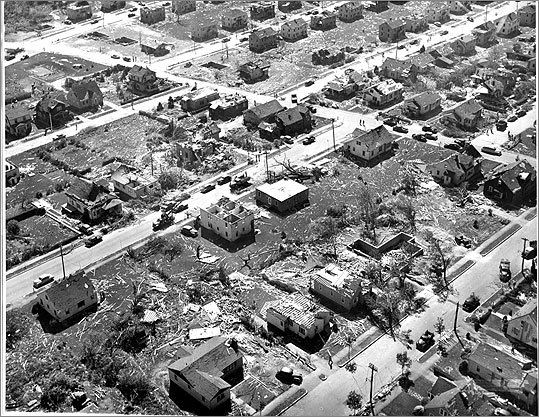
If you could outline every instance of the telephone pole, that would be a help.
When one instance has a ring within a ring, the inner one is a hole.
[[[521,265],[521,273],[523,272],[524,268],[524,261],[525,261],[524,257],[524,253],[526,249],[526,244],[528,241],[528,239],[526,238],[522,238],[523,242],[523,250],[521,256],[522,260]]]
[[[63,245],[60,245],[60,251],[62,266],[63,273],[63,277],[64,279],[66,278],[65,269],[63,254]]]
[[[331,119],[332,127],[333,143],[334,151],[336,151],[335,134],[334,127],[334,123],[335,119],[333,118]]]
[[[373,382],[374,372],[377,372],[378,370],[376,366],[375,366],[371,363],[370,362],[368,366],[371,370],[370,383],[370,403],[371,413],[373,417],[375,415],[374,411],[373,398]]]
[[[459,341],[462,347],[463,349],[464,347],[464,345],[460,338],[460,337],[457,331],[457,319],[459,306],[459,302],[457,300],[456,309],[454,322],[454,326],[453,329],[458,341]]]

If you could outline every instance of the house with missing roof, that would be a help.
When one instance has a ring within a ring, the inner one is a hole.
[[[285,23],[281,26],[280,31],[282,38],[288,41],[295,41],[304,38],[308,36],[308,25],[306,21],[301,18],[296,18]]]
[[[528,199],[536,196],[536,170],[526,159],[508,164],[504,164],[497,167],[490,173],[484,183],[483,190],[485,197],[495,201],[500,204],[518,206]]]
[[[439,109],[441,104],[441,97],[438,93],[434,93],[426,91],[421,93],[414,97],[405,101],[402,106],[403,112],[406,116],[414,118],[418,118],[435,111]]]
[[[298,292],[288,294],[280,299],[268,302],[262,307],[261,314],[266,316],[267,324],[275,327],[284,332],[290,332],[298,336],[303,339],[312,339],[318,334],[322,333],[334,318],[334,313],[317,305],[311,300]]]
[[[124,0],[101,0],[101,11],[104,12],[110,12],[116,10],[122,9],[126,6],[126,1]]]
[[[269,102],[263,103],[252,107],[245,111],[243,115],[244,125],[251,127],[257,127],[261,122],[265,122],[272,123],[275,121],[275,116],[284,109],[280,103],[276,100],[270,100]]]
[[[268,78],[269,74],[270,64],[255,63],[250,61],[240,65],[238,69],[240,77],[246,81],[251,83]]]
[[[219,99],[219,92],[208,87],[203,87],[203,88],[195,90],[183,96],[180,101],[180,105],[183,111],[188,112],[197,112],[209,108],[212,102]]]
[[[246,235],[253,233],[254,229],[254,212],[246,208],[242,204],[232,201],[223,201],[206,208],[200,208],[200,226],[213,232],[230,242],[236,241]]]
[[[278,1],[278,9],[285,13],[289,12],[293,10],[301,9],[302,7],[302,2],[298,0],[293,0],[289,1]]]
[[[82,80],[84,81],[74,82],[69,89],[66,96],[67,103],[74,112],[80,113],[91,110],[95,110],[103,105],[103,95],[97,83],[93,80]]]
[[[121,164],[112,175],[111,178],[115,191],[120,192],[129,197],[135,199],[149,195],[153,195],[160,192],[160,185],[158,179],[152,176],[148,176],[142,175],[136,172],[136,168],[127,166],[123,164]]]
[[[190,20],[191,38],[193,41],[200,42],[215,38],[219,35],[219,24],[215,20],[202,16],[195,17]]]
[[[248,101],[246,97],[237,93],[228,95],[218,100],[212,101],[209,108],[209,115],[212,119],[227,120],[231,119],[243,114],[243,113],[248,107]]]
[[[448,4],[444,3],[434,3],[426,10],[427,22],[432,23],[437,22],[444,23],[450,20],[450,8]]]
[[[26,136],[31,133],[32,129],[32,116],[30,110],[24,106],[16,106],[12,105],[5,107],[5,129],[6,135],[10,135],[15,138],[21,138]]]
[[[358,128],[357,128],[349,135],[349,139],[344,144],[345,151],[365,161],[370,161],[381,156],[390,151],[391,151],[395,142],[395,136],[386,129],[384,125],[382,125],[367,132]]]
[[[275,17],[275,7],[273,3],[267,2],[262,2],[264,3],[254,4],[250,6],[250,16],[252,20],[256,20],[261,21]]]
[[[537,349],[537,299],[530,299],[512,318],[508,320],[508,325],[506,335],[511,341],[525,345],[535,350]]]
[[[81,178],[76,178],[65,193],[67,198],[67,208],[82,214],[84,220],[91,221],[97,221],[104,217],[111,215],[118,215],[122,213],[122,202],[117,196],[106,188],[91,181]]]
[[[165,6],[152,6],[150,7],[144,7],[140,9],[140,19],[142,23],[150,25],[165,20]]]
[[[402,100],[404,88],[402,84],[398,83],[390,79],[389,80],[385,80],[367,87],[363,92],[363,98],[367,105],[376,108],[382,108],[388,105]]]
[[[277,36],[278,34],[273,28],[270,27],[262,29],[256,30],[250,33],[249,38],[249,49],[254,52],[260,53],[273,48],[277,47]]]
[[[413,14],[413,15],[405,19],[405,32],[409,32],[416,33],[422,32],[428,30],[429,25],[426,16],[417,14]]]
[[[427,172],[431,174],[435,181],[440,182],[443,186],[452,187],[457,186],[473,177],[481,172],[482,157],[475,159],[471,156],[459,153],[456,153],[442,160],[427,165]]]
[[[88,1],[77,1],[70,4],[66,8],[66,14],[68,19],[73,22],[77,22],[83,20],[88,19],[92,17],[92,7]]]
[[[230,31],[235,31],[239,29],[246,28],[248,21],[247,13],[241,10],[237,9],[226,9],[223,13],[221,17],[221,25],[223,29]]]
[[[334,13],[326,11],[321,12],[323,13],[311,16],[310,23],[310,28],[314,30],[319,30],[326,31],[337,27],[336,23],[337,15]]]
[[[172,11],[178,15],[180,15],[195,11],[196,11],[196,0],[176,0],[172,1]]]
[[[309,188],[295,181],[287,179],[282,179],[272,184],[266,183],[255,188],[255,197],[256,203],[270,208],[282,213],[290,211],[298,207],[302,207],[309,202]]]
[[[379,73],[385,77],[401,83],[412,83],[417,80],[417,76],[419,72],[419,68],[411,61],[402,61],[392,58],[388,57],[384,62],[380,68]]]
[[[494,43],[496,36],[496,26],[492,21],[488,21],[478,26],[472,30],[472,35],[475,37],[476,45],[482,47],[488,47]]]
[[[91,281],[85,273],[81,270],[65,278],[53,283],[42,290],[37,292],[37,303],[58,322],[61,323],[84,311],[97,305],[98,299],[95,289]]]
[[[379,39],[383,42],[396,42],[406,38],[405,32],[406,24],[403,20],[399,19],[392,19],[379,24]]]
[[[190,396],[207,409],[214,410],[230,402],[230,389],[234,381],[243,377],[243,357],[236,340],[222,337],[214,337],[194,349],[186,346],[181,346],[177,353],[177,359],[168,366],[171,392],[176,389]]]
[[[470,34],[460,37],[451,43],[451,46],[455,52],[456,55],[463,56],[468,56],[472,55],[476,53],[475,47],[476,45],[474,36]]]
[[[348,311],[354,308],[362,302],[362,296],[361,273],[355,272],[351,273],[338,267],[337,265],[331,263],[327,265],[322,269],[316,272],[311,281],[310,288],[313,293],[338,305]]]
[[[525,26],[534,28],[536,25],[536,5],[532,4],[521,8],[518,11],[519,26]]]
[[[459,15],[468,13],[468,12],[472,10],[471,7],[471,1],[465,0],[450,0],[449,3],[449,7],[450,13]]]

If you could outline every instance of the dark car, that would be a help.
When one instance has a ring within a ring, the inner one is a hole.
[[[131,12],[134,12],[138,10],[136,7],[134,7],[128,10]]]
[[[287,143],[288,144],[293,144],[294,142],[293,138],[287,135],[282,137],[283,142]]]
[[[434,333],[431,332],[427,330],[425,332],[416,343],[416,348],[421,352],[425,352],[431,347],[434,345]]]
[[[424,135],[427,140],[431,140],[436,141],[438,138],[435,134],[429,133],[428,132],[424,134]]]
[[[461,149],[461,148],[458,144],[454,143],[448,143],[443,145],[444,148],[453,150],[460,151]]]
[[[305,86],[310,86],[314,84],[314,80],[310,79],[305,82]]]
[[[187,209],[188,208],[188,204],[184,203],[177,203],[173,208],[173,212],[178,213],[179,213]]]
[[[115,54],[111,55],[111,58],[114,59],[120,59],[120,56],[119,56]]]
[[[415,45],[419,43],[419,40],[417,39],[415,39],[410,42],[411,45]]]
[[[57,136],[52,139],[54,140],[58,140],[65,139],[66,137],[66,135],[64,134],[61,134],[57,135]]]
[[[72,25],[72,22],[69,20],[65,20],[63,23],[67,25]]]
[[[427,140],[424,134],[413,134],[412,137],[414,139],[421,142],[426,142]]]
[[[230,182],[231,180],[231,176],[227,175],[227,176],[220,177],[217,181],[218,186],[219,185],[222,185]]]
[[[23,55],[21,58],[21,62],[23,60],[25,60],[29,58],[29,55],[25,54],[27,55]]]
[[[457,244],[466,248],[471,248],[472,244],[472,240],[467,237],[463,235],[460,235],[455,237],[455,241]]]
[[[447,35],[449,32],[447,30],[443,30],[441,33],[441,35]]]
[[[315,138],[314,136],[310,136],[306,138],[302,141],[303,145],[307,145],[311,144],[315,142]]]
[[[408,133],[408,129],[402,126],[398,125],[396,126],[394,126],[393,129],[394,131],[402,133]]]
[[[402,44],[398,46],[398,49],[404,49],[406,46]]]
[[[516,113],[518,117],[523,117],[525,116],[527,112],[525,110],[521,109],[516,112]]]
[[[103,240],[103,238],[101,234],[99,233],[97,233],[85,239],[85,243],[84,241],[86,247],[92,247],[94,246]]]
[[[202,188],[200,192],[205,194],[215,189],[215,184],[209,184]]]
[[[188,226],[188,225],[182,227],[180,232],[185,236],[190,237],[196,237],[198,236],[198,232],[192,226]]]
[[[40,276],[33,282],[33,287],[36,289],[40,288],[54,281],[54,277],[49,274],[45,274]]]
[[[123,57],[123,60],[127,62],[131,62],[131,58],[129,57]]]
[[[240,37],[240,42],[244,42],[249,40],[248,39],[247,37],[242,37],[241,39]]]
[[[393,127],[397,126],[398,123],[396,119],[392,118],[388,118],[383,121],[383,124]]]
[[[426,125],[422,127],[422,131],[426,132],[437,133],[438,131],[435,127],[428,125]]]
[[[518,118],[517,116],[513,114],[514,115],[512,115],[508,118],[508,122],[513,122],[517,120]]]
[[[512,276],[512,273],[510,267],[510,261],[507,259],[503,258],[500,262],[499,269],[499,277],[501,282],[505,283],[509,282]]]
[[[481,308],[483,307],[476,309],[472,315],[469,320],[473,323],[475,323],[484,324],[492,312],[492,308]]]
[[[282,382],[286,384],[290,384],[301,385],[303,379],[301,374],[294,372],[291,368],[287,367],[284,367],[276,373],[276,378],[280,380]]]
[[[91,24],[95,24],[99,23],[99,20],[97,19],[93,19],[95,20],[91,21]]]
[[[474,311],[480,304],[480,298],[473,293],[464,301],[462,305],[462,309],[466,312],[470,313]]]
[[[90,235],[92,234],[92,230],[91,227],[85,224],[81,224],[78,228],[82,233],[86,235]]]
[[[473,22],[474,22],[474,21],[473,17],[469,16],[467,18],[468,21]]]
[[[130,13],[129,12],[128,17],[134,17],[137,15],[134,13]]]
[[[498,131],[505,131],[507,127],[507,121],[503,120],[499,120],[501,121],[496,122],[496,127]]]
[[[493,155],[500,156],[502,155],[502,152],[498,149],[494,147],[489,146],[485,146],[481,148],[481,150],[482,152]]]

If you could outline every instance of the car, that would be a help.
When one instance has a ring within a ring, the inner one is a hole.
[[[198,232],[192,226],[186,225],[187,226],[183,226],[180,231],[184,236],[191,237],[196,237],[198,236]]]
[[[438,27],[441,27],[441,23],[439,22],[434,22],[434,25]]]
[[[302,375],[294,371],[292,368],[288,367],[282,367],[276,374],[276,378],[282,382],[289,385],[292,384],[299,385],[303,382],[303,378]]]
[[[411,45],[415,45],[419,43],[419,40],[417,39],[415,39],[410,42]]]
[[[441,33],[441,35],[447,35],[449,32],[447,30],[443,30]]]
[[[200,192],[205,194],[215,189],[215,184],[208,184],[202,188]]]
[[[398,125],[396,126],[394,126],[393,129],[394,131],[402,133],[408,133],[408,129],[402,126]]]
[[[72,25],[72,22],[69,20],[65,20],[63,23],[67,25]]]
[[[99,20],[97,19],[95,19],[91,21],[91,24],[95,24],[99,23]]]
[[[286,136],[282,136],[283,143],[284,142],[288,144],[293,144],[294,142],[293,138],[291,136],[285,135]]]
[[[448,143],[443,145],[444,148],[454,150],[459,151],[461,150],[461,146],[453,142],[452,143]]]
[[[60,134],[53,138],[54,141],[57,140],[65,139],[66,137],[66,135],[64,134]]]
[[[171,3],[170,2],[166,2],[162,5],[166,6],[170,6]]]
[[[134,17],[137,15],[134,13],[130,13],[129,12],[128,17]]]
[[[248,41],[248,38],[247,37],[243,37],[239,39],[241,43],[242,42]]]
[[[78,226],[79,231],[80,231],[84,234],[88,236],[92,234],[92,230],[91,227],[85,224],[82,224]]]
[[[176,203],[173,208],[172,211],[176,213],[178,213],[183,211],[187,209],[188,209],[188,204],[184,203]]]
[[[464,301],[462,305],[462,309],[466,312],[468,313],[472,313],[480,304],[480,300],[478,296],[473,293]]]
[[[507,127],[507,121],[503,120],[500,120],[496,122],[496,127],[498,131],[505,131]]]
[[[15,57],[15,55],[11,54],[9,54],[5,56],[6,61],[9,61],[14,59]]]
[[[29,55],[25,54],[27,55],[23,55],[21,58],[21,62],[23,60],[25,60],[29,58]]]
[[[134,12],[138,10],[136,7],[134,7],[128,10],[131,12]]]
[[[427,140],[432,140],[434,141],[438,139],[439,138],[435,135],[431,133],[425,133],[424,135]]]
[[[493,155],[500,156],[502,155],[502,152],[498,148],[489,146],[483,146],[481,149],[482,152]]]
[[[315,138],[314,136],[310,136],[306,138],[302,141],[303,145],[307,145],[311,144],[315,142]]]
[[[424,134],[413,134],[412,137],[415,140],[422,142],[426,142],[427,140]]]
[[[459,236],[455,236],[455,241],[457,244],[466,248],[471,248],[472,244],[472,240],[467,237],[463,235],[457,235]]]
[[[511,412],[503,408],[498,407],[494,409],[493,415],[496,416],[512,416]]]
[[[524,250],[521,255],[523,259],[527,260],[531,260],[537,257],[537,249],[536,245],[537,241],[533,241],[529,243],[532,246],[530,246],[525,249]]]
[[[123,57],[123,60],[127,62],[131,62],[131,58],[129,57]]]
[[[314,80],[312,79],[310,79],[305,82],[305,86],[310,86],[314,84]]]
[[[292,93],[291,98],[292,103],[297,104],[297,94],[293,94]]]
[[[217,180],[217,184],[219,185],[222,185],[230,182],[232,178],[230,178],[232,177],[228,175],[226,176],[221,177]]]
[[[385,124],[389,126],[393,127],[397,126],[398,122],[395,118],[388,118],[383,121],[383,124]]]
[[[502,258],[499,265],[499,278],[501,282],[505,283],[509,282],[512,276],[512,274],[510,266],[510,262],[507,258]]]
[[[519,109],[516,113],[517,116],[519,117],[523,117],[525,116],[527,112],[523,109]]]
[[[282,15],[281,18],[281,20],[286,20],[287,18],[287,16],[286,15]]]
[[[398,46],[398,49],[403,49],[407,46],[402,44]]]
[[[509,122],[513,122],[517,120],[519,118],[514,114],[510,116],[509,117],[507,120]]]
[[[225,43],[230,41],[230,37],[225,37],[222,41],[222,43]]]
[[[425,352],[431,347],[434,345],[434,333],[433,333],[428,330],[425,331],[425,332],[416,343],[416,349],[420,351],[421,352]]]
[[[34,289],[37,289],[42,287],[54,281],[54,277],[50,274],[46,274],[39,276],[35,281],[34,279],[33,285]]]
[[[473,22],[474,22],[474,21],[473,17],[469,16],[467,18],[468,21]]]
[[[120,56],[119,56],[115,54],[111,55],[111,58],[114,59],[120,59]]]
[[[438,131],[435,127],[428,125],[426,125],[422,127],[422,131],[426,132],[437,133]]]
[[[101,234],[99,233],[97,233],[93,235],[86,238],[84,242],[86,247],[92,247],[94,246],[103,240],[103,238]]]
[[[469,320],[473,323],[475,323],[484,324],[491,314],[493,309],[489,308],[484,308],[480,307],[470,316]]]

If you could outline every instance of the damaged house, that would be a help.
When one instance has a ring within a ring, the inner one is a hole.
[[[122,213],[122,202],[117,196],[106,188],[91,181],[81,178],[76,178],[69,188],[65,193],[67,198],[66,209],[82,214],[84,220],[97,221],[109,215],[118,215]]]
[[[206,209],[200,208],[200,226],[213,232],[230,242],[233,242],[245,236],[254,232],[254,212],[247,209],[242,205],[233,201],[228,200],[220,203],[215,204]]]
[[[475,159],[468,155],[458,153],[437,162],[428,165],[427,170],[433,177],[437,181],[446,186],[457,186],[473,177],[481,172],[482,158]]]

